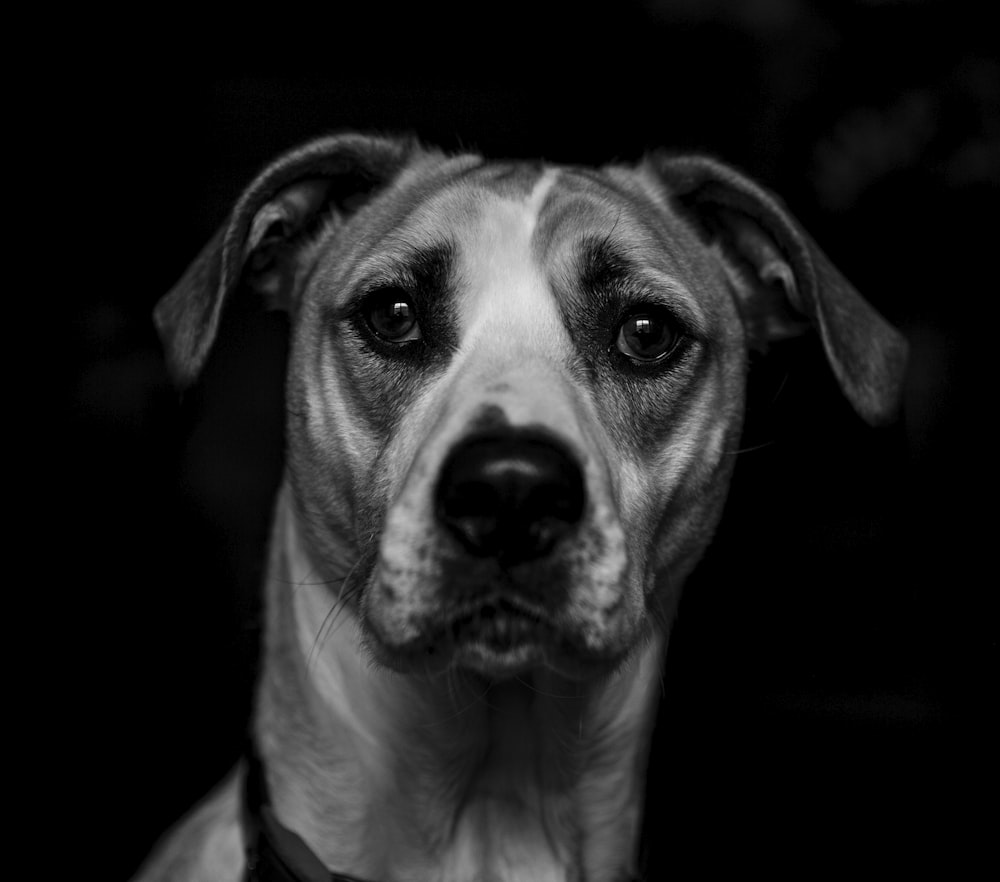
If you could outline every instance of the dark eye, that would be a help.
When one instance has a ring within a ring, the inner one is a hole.
[[[661,308],[650,306],[629,315],[620,324],[616,340],[618,350],[634,361],[645,362],[654,362],[666,358],[673,349],[680,336],[667,312]]]
[[[398,343],[421,339],[421,333],[417,318],[416,308],[411,297],[401,289],[389,288],[370,295],[364,302],[362,311],[369,328],[379,337],[389,342]]]

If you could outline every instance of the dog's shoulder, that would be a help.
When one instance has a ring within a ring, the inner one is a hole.
[[[244,864],[244,845],[239,819],[242,770],[237,768],[187,816],[165,835],[132,882],[239,882]]]

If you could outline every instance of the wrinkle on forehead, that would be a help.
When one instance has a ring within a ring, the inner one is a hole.
[[[644,280],[657,290],[679,292],[684,300],[692,300],[689,293],[699,288],[695,281],[700,271],[692,257],[701,253],[694,231],[672,211],[665,195],[624,167],[612,167],[602,170],[566,169],[544,205],[535,233],[533,245],[537,262],[547,267],[558,299],[578,304],[586,292],[583,280],[590,259],[596,252],[615,256],[623,269],[639,283]]]
[[[582,296],[581,276],[588,247],[603,241],[627,259],[628,265],[654,271],[660,280],[670,282],[675,268],[684,274],[688,248],[684,230],[674,231],[666,207],[625,169],[594,170],[529,163],[483,164],[464,169],[454,177],[452,185],[428,199],[413,215],[416,228],[426,234],[453,237],[457,243],[462,283],[458,292],[460,334],[489,320],[498,328],[510,333],[515,325],[552,333],[559,310],[558,300]]]
[[[452,194],[459,204],[461,221],[451,224],[460,244],[459,257],[464,288],[459,297],[459,319],[463,331],[475,337],[483,337],[482,328],[488,326],[508,336],[508,343],[520,332],[533,333],[541,324],[551,329],[558,318],[544,266],[538,260],[533,247],[534,237],[542,210],[561,173],[558,169],[527,165],[480,170],[468,177],[474,180],[473,186],[459,189]]]
[[[501,163],[489,163],[467,171],[463,178],[473,185],[501,198],[517,201],[529,199],[548,170],[547,166],[541,161]]]
[[[577,297],[586,247],[605,240],[626,258],[635,257],[634,265],[662,271],[676,268],[685,276],[690,233],[675,219],[660,194],[648,192],[650,186],[625,167],[593,170],[531,162],[489,163],[469,157],[439,172],[449,180],[442,186],[414,195],[407,213],[382,234],[383,254],[395,252],[403,262],[414,252],[441,243],[456,244],[456,297],[460,332],[490,315],[509,330],[513,322],[522,325],[558,311],[557,300]]]
[[[565,173],[560,180],[560,186],[551,193],[538,224],[534,246],[540,262],[551,263],[564,256],[566,250],[584,239],[595,240],[606,239],[620,250],[650,253],[665,249],[668,256],[674,251],[668,237],[663,236],[664,212],[649,197],[633,191],[640,188],[628,187],[598,172],[574,169]]]
[[[540,188],[544,189],[543,180],[554,172],[539,162],[511,163],[481,163],[468,165],[454,173],[446,186],[437,188],[416,201],[405,221],[394,231],[396,236],[407,242],[414,240],[423,243],[437,236],[461,237],[481,224],[492,208],[500,206],[522,206],[526,217],[536,214],[538,207],[532,199]]]

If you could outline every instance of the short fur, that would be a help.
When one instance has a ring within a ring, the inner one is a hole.
[[[276,506],[265,592],[266,630],[253,732],[277,815],[330,869],[372,880],[568,880],[614,882],[634,874],[646,759],[663,655],[682,584],[701,556],[721,515],[742,424],[748,349],[814,327],[844,393],[865,421],[884,424],[897,407],[907,348],[902,340],[838,273],[777,199],[733,169],[708,157],[658,155],[597,170],[532,163],[492,163],[475,154],[448,156],[410,140],[350,135],[321,138],[275,161],[248,187],[219,233],[155,311],[171,368],[181,385],[194,380],[209,353],[225,299],[244,283],[289,309],[293,335],[287,383],[287,466]],[[546,554],[506,566],[501,555],[472,554],[444,528],[435,495],[448,457],[468,439],[492,435],[544,438],[580,468],[586,502],[578,523]],[[173,832],[139,876],[139,880],[237,880],[244,873],[237,773]],[[668,315],[676,340],[663,359],[647,364],[621,348],[622,318],[646,310]],[[401,342],[382,339],[370,325],[371,298],[386,290],[403,292],[415,302],[420,338]],[[525,635],[505,644],[506,626]]]

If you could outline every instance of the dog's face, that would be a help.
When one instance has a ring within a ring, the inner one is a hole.
[[[303,510],[325,512],[313,527],[335,531],[364,557],[358,578],[358,608],[376,655],[394,667],[458,664],[496,676],[543,663],[568,671],[615,663],[640,639],[651,605],[662,604],[712,527],[739,426],[745,346],[734,300],[690,228],[676,221],[638,175],[606,175],[528,165],[492,165],[464,158],[421,169],[375,200],[348,230],[329,228],[317,242],[315,264],[297,314],[292,373],[289,389],[290,443]]]
[[[856,367],[871,339],[856,344],[858,326],[879,321],[853,292],[829,311],[822,289],[800,291],[802,269],[780,249],[794,250],[737,199],[721,199],[710,220],[677,198],[695,193],[690,167],[644,164],[593,171],[414,151],[380,160],[384,181],[356,210],[331,209],[329,147],[320,156],[275,165],[282,187],[266,181],[244,197],[225,236],[226,248],[242,247],[241,261],[266,267],[264,289],[280,287],[294,318],[288,388],[288,472],[301,521],[315,556],[330,578],[346,574],[346,595],[375,659],[401,671],[436,670],[454,666],[498,678],[544,665],[574,677],[607,671],[672,615],[680,584],[703,552],[721,511],[741,425],[748,342],[794,326],[786,314],[805,315],[821,329],[835,372],[860,411],[866,394],[889,410],[898,381],[884,364]],[[190,285],[160,317],[169,339],[191,333]],[[879,325],[881,362],[901,363]],[[698,168],[716,186],[720,166]],[[222,276],[232,259],[221,246]]]

